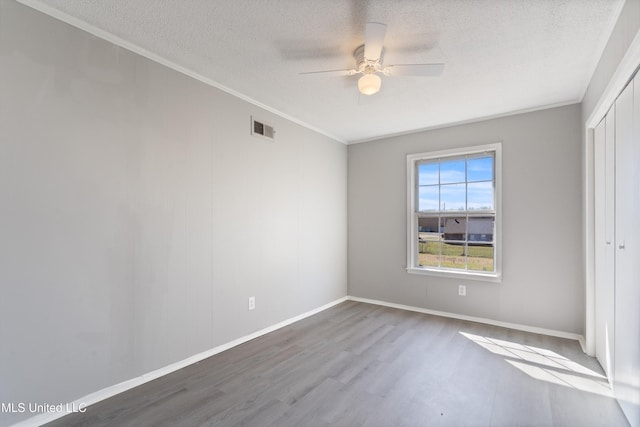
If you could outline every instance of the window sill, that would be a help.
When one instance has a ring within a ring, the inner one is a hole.
[[[453,271],[435,270],[426,268],[412,267],[405,270],[410,274],[416,274],[421,275],[443,277],[461,279],[484,281],[499,283],[503,282],[500,273],[496,273],[486,274],[474,272],[460,271]]]

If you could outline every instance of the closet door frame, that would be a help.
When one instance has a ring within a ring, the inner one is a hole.
[[[583,218],[585,242],[585,289],[586,305],[584,350],[591,356],[596,355],[596,289],[595,168],[595,129],[611,106],[615,104],[616,133],[615,138],[615,224],[614,259],[615,269],[614,312],[614,343],[612,371],[609,375],[615,397],[632,426],[640,426],[640,344],[637,338],[640,324],[640,312],[636,303],[640,300],[640,289],[636,280],[640,275],[640,263],[636,262],[640,253],[640,224],[636,219],[640,210],[640,156],[640,59],[640,31],[619,65],[595,108],[585,123],[585,143],[583,155],[584,167],[584,205]]]
[[[613,106],[618,96],[633,77],[640,66],[640,37],[635,37],[624,56],[617,66],[608,84],[584,124],[583,165],[583,188],[584,192],[583,209],[584,252],[585,302],[585,332],[584,339],[581,344],[585,353],[591,356],[595,356],[595,223],[594,217],[595,207],[594,198],[595,194],[594,187],[594,129],[606,115],[608,110]]]

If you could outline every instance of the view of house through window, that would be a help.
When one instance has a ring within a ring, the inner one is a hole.
[[[463,270],[467,272],[496,273],[496,201],[495,182],[496,171],[495,150],[482,150],[484,151],[432,158],[426,157],[412,159],[413,179],[413,217],[411,233],[418,243],[412,246],[414,253],[411,257],[413,266],[430,270],[457,271]]]

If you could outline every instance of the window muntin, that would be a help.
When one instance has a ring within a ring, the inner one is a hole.
[[[410,204],[409,238],[414,241],[409,244],[408,270],[418,270],[427,272],[460,273],[498,277],[497,246],[498,227],[497,206],[499,163],[499,143],[472,151],[453,150],[449,152],[429,153],[408,156],[408,166],[410,170]]]

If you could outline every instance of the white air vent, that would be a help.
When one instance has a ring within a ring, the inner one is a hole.
[[[263,137],[272,141],[274,140],[275,131],[273,127],[269,125],[257,120],[252,117],[251,120],[251,134]]]

